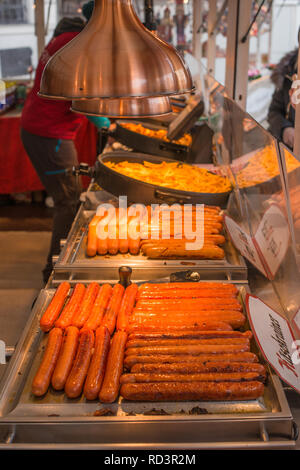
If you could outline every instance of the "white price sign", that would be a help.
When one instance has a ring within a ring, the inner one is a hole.
[[[266,360],[273,368],[281,379],[295,389],[300,394],[300,341],[295,340],[287,320],[280,315],[258,298],[248,294],[246,298],[246,303],[248,316],[252,331],[261,350]]]
[[[235,246],[245,258],[249,260],[252,264],[266,276],[267,276],[266,271],[261,261],[258,253],[254,243],[251,237],[232,219],[229,216],[225,215],[224,220],[226,227],[231,239]]]
[[[290,235],[287,220],[279,207],[273,204],[265,213],[260,223],[254,238],[257,248],[261,255],[270,274],[269,278],[273,279],[286,254],[289,245]]]

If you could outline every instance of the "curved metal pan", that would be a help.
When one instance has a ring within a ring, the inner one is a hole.
[[[146,161],[153,163],[160,163],[164,161],[171,162],[177,162],[175,160],[144,154],[120,151],[103,154],[96,163],[94,176],[96,181],[102,188],[116,196],[127,195],[129,203],[158,204],[164,203],[171,204],[176,203],[185,204],[202,204],[218,206],[222,208],[226,207],[230,192],[224,193],[200,193],[171,189],[141,181],[121,174],[107,167],[104,162],[112,162],[129,161],[137,163],[142,163]]]
[[[122,126],[122,122],[129,122],[127,121],[116,121],[116,128],[113,134],[114,138],[128,147],[138,152],[143,152],[148,154],[161,156],[173,159],[173,160],[186,161],[190,151],[190,147],[177,144],[173,142],[169,142],[159,139],[146,136],[130,130]],[[137,121],[130,121],[132,124],[141,124],[150,129],[157,130],[163,129],[166,130],[166,127],[162,125],[148,124],[147,125]]]

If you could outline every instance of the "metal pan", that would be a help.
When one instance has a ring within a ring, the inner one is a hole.
[[[53,442],[59,448],[94,448],[103,449],[146,448],[155,449],[159,448],[174,449],[191,448],[198,449],[211,447],[216,449],[245,447],[262,448],[294,446],[296,440],[291,413],[278,377],[269,370],[269,378],[264,395],[261,399],[244,402],[169,402],[165,403],[133,402],[129,403],[120,398],[114,403],[109,405],[101,404],[96,401],[87,402],[82,396],[78,399],[67,399],[63,392],[56,392],[50,389],[46,395],[40,398],[33,397],[31,393],[31,383],[40,361],[47,338],[39,329],[39,319],[55,293],[54,289],[48,288],[41,291],[4,378],[0,395],[0,448],[48,448]],[[247,286],[239,285],[241,302],[248,290]]]
[[[121,174],[109,168],[104,164],[107,162],[113,162],[128,161],[138,163],[142,163],[145,161],[153,163],[160,163],[164,161],[171,162],[177,162],[175,160],[144,154],[120,151],[108,153],[101,155],[95,165],[95,179],[100,186],[107,191],[117,196],[126,195],[130,203],[157,204],[165,203],[170,204],[176,203],[183,204],[206,204],[226,208],[230,192],[222,193],[200,193],[185,191],[181,191],[152,184],[143,182]]]
[[[181,161],[186,161],[190,150],[188,146],[179,145],[173,142],[169,142],[159,139],[146,136],[130,130],[122,126],[122,122],[129,122],[135,124],[142,124],[138,121],[117,121],[115,130],[113,134],[114,138],[130,148],[138,152],[143,152],[148,154],[161,156]],[[165,126],[157,124],[152,124],[148,123],[146,127],[150,129],[157,130],[163,129],[166,130]]]

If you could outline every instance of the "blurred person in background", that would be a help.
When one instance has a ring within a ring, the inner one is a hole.
[[[80,18],[63,18],[56,27],[52,38],[41,55],[37,68],[33,88],[28,96],[23,109],[21,121],[21,136],[24,147],[38,175],[48,194],[54,201],[52,237],[46,265],[43,271],[43,279],[46,284],[53,268],[52,257],[60,253],[60,239],[66,239],[77,210],[79,198],[82,188],[76,177],[66,170],[78,165],[78,159],[74,139],[82,121],[86,117],[70,111],[71,102],[62,100],[51,100],[38,97],[43,70],[50,57],[82,31],[86,23]],[[97,128],[109,127],[110,123],[108,119],[100,117],[90,118]],[[82,12],[88,22],[92,14],[94,2],[90,1],[83,6]]]
[[[291,89],[298,67],[298,48],[293,51],[285,55],[278,64],[271,75],[271,79],[276,88],[269,108],[268,116],[269,130],[274,136],[285,144],[292,150],[294,146],[295,122],[295,108],[292,104],[291,99],[292,94]],[[298,43],[300,38],[300,29],[299,27],[298,36]]]

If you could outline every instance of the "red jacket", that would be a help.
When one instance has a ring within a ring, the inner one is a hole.
[[[50,138],[65,139],[73,140],[82,121],[85,117],[70,111],[71,101],[51,100],[40,98],[37,94],[40,88],[40,83],[43,70],[48,60],[52,55],[76,36],[79,32],[66,32],[52,39],[45,49],[39,61],[37,69],[33,88],[27,98],[23,110],[21,120],[21,126],[28,132],[36,135]]]

